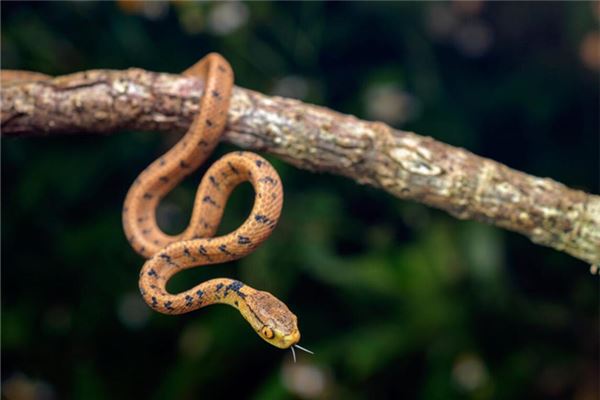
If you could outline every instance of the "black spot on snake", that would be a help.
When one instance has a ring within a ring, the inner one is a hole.
[[[190,166],[191,165],[187,163],[183,160],[180,160],[179,164],[181,168],[186,169],[184,168],[189,168]]]
[[[170,179],[166,176],[162,176],[159,178],[163,183],[167,183],[169,180]]]
[[[199,300],[200,299],[201,299],[204,294],[205,293],[201,290],[197,290],[196,293],[196,294]]]
[[[172,306],[172,302],[170,301],[168,301],[164,303],[165,308],[170,311],[172,311],[175,309]]]
[[[273,222],[273,221],[268,218],[267,216],[258,214],[256,215],[255,216],[255,220],[258,222],[265,224],[269,224]]]
[[[147,200],[152,199],[152,197],[153,197],[151,193],[145,193],[143,196],[143,198]]]
[[[224,284],[220,283],[219,282],[216,286],[216,291],[219,292],[224,286]]]
[[[205,247],[202,245],[200,245],[198,249],[199,253],[207,259],[209,260],[207,261],[212,261],[210,256],[209,256],[207,251]]]
[[[261,167],[263,165],[263,161],[259,160],[256,160],[255,162],[258,167]]]
[[[173,266],[177,268],[181,268],[180,267],[177,263],[173,262],[171,256],[170,256],[166,254],[160,254],[159,257],[163,259],[166,263]]]
[[[206,120],[206,124],[208,127],[212,127],[213,126],[213,122],[209,119]]]
[[[208,203],[216,207],[218,207],[217,203],[212,199],[212,197],[207,195],[207,196],[204,197],[202,201],[204,202],[202,203]]]
[[[152,303],[151,305],[152,307],[156,307],[158,303],[158,302],[155,296],[152,296]]]
[[[209,145],[209,144],[206,140],[202,139],[198,141],[198,146],[200,146],[205,147]]]
[[[193,302],[193,297],[189,295],[186,295],[185,298],[185,305],[188,307],[192,306]]]
[[[154,269],[150,269],[148,272],[148,276],[151,276],[158,277],[158,276],[155,270]]]
[[[234,167],[232,163],[228,161],[228,165],[233,173],[237,175],[238,173],[239,175],[239,171]]]
[[[246,295],[239,290],[245,285],[242,282],[235,280],[233,282],[228,285],[225,289],[224,296],[225,298],[228,294],[230,290],[234,292],[243,299],[245,299]]]
[[[233,255],[235,255],[227,250],[227,246],[223,244],[218,247],[219,250],[223,253],[231,256]]]
[[[276,185],[276,181],[271,177],[270,176],[266,176],[264,177],[259,179],[259,183],[260,182],[268,183],[272,185]]]
[[[238,244],[242,244],[242,245],[246,244],[250,244],[251,242],[250,238],[245,236],[239,235],[238,236]]]
[[[183,254],[184,252],[184,255],[193,260],[193,261],[197,259],[191,254],[191,253],[187,247],[184,247]]]
[[[209,176],[209,179],[213,185],[217,189],[219,189],[219,184],[214,176]]]
[[[215,90],[211,90],[213,91],[211,92],[212,96],[216,98],[220,98],[220,94],[219,91]]]

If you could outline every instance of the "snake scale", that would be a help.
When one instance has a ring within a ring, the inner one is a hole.
[[[309,351],[297,345],[300,339],[297,318],[285,304],[267,292],[257,290],[234,279],[220,278],[205,281],[188,290],[174,294],[167,292],[167,282],[180,271],[199,266],[228,262],[249,255],[271,234],[279,219],[283,202],[283,191],[280,178],[269,162],[256,154],[243,151],[227,154],[209,167],[198,188],[189,225],[181,234],[173,236],[163,233],[156,222],[156,210],[160,200],[187,176],[196,170],[212,153],[224,131],[233,85],[233,71],[228,62],[218,53],[210,53],[182,73],[187,76],[204,78],[204,90],[198,112],[189,128],[176,145],[146,168],[135,180],[126,197],[122,212],[123,227],[127,238],[134,250],[147,259],[139,274],[139,289],[145,301],[152,309],[165,314],[184,314],[217,303],[235,306],[262,339],[279,348],[296,348]],[[231,233],[220,236],[215,236],[229,196],[237,185],[248,180],[252,184],[255,192],[254,204],[249,216],[243,224]],[[6,71],[2,72],[2,79],[9,82],[50,79],[46,75],[22,71]]]

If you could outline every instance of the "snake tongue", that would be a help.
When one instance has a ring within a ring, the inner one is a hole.
[[[294,344],[293,347],[295,347],[301,350],[310,354],[314,355],[314,352],[307,349],[303,347],[296,344]]]

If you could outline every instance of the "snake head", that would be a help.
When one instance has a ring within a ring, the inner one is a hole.
[[[297,316],[291,312],[286,305],[271,294],[263,291],[255,291],[246,297],[246,305],[250,312],[246,313],[242,313],[247,320],[262,339],[275,346],[282,349],[286,349],[295,344],[300,340],[300,333],[297,324]]]

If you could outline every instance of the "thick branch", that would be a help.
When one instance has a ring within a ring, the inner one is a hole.
[[[263,151],[273,154],[300,168],[346,176],[358,182],[384,189],[398,198],[414,200],[446,211],[459,218],[483,221],[526,235],[534,242],[560,250],[593,264],[600,263],[600,196],[571,189],[550,179],[531,176],[458,148],[409,132],[394,130],[381,123],[367,122],[320,107],[306,104],[295,100],[268,96],[238,87],[234,91],[225,140],[244,148]],[[128,130],[185,131],[195,113],[203,88],[203,81],[176,75],[153,73],[138,69],[123,71],[96,70],[35,82],[5,82],[1,91],[1,128],[4,136],[106,133]]]

